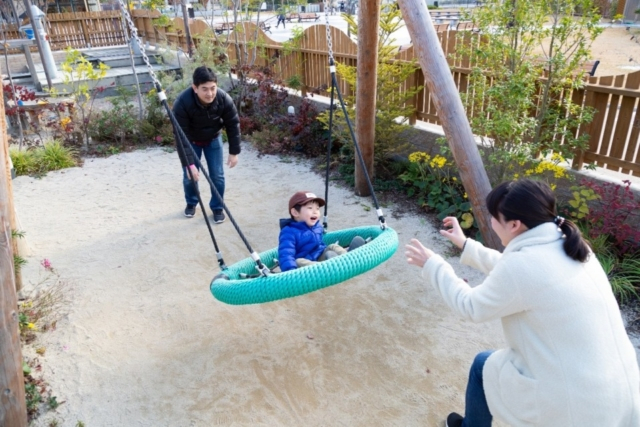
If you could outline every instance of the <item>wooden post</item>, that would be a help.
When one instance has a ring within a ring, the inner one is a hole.
[[[185,33],[187,43],[188,53],[190,59],[193,55],[192,43],[189,24],[189,20],[186,2],[187,1],[183,0],[181,2],[183,17]]]
[[[487,246],[497,249],[503,248],[500,241],[491,228],[490,214],[486,208],[485,199],[491,189],[489,181],[465,111],[442,48],[425,2],[418,0],[399,0],[399,4],[417,56],[425,77],[428,88],[432,95],[435,106],[463,183],[468,195],[483,238]]]
[[[14,208],[12,194],[11,168],[9,162],[8,138],[6,136],[6,124],[3,118],[2,122],[3,124],[2,135],[3,139],[2,141],[0,151],[2,151],[3,159],[4,171],[2,171],[6,177],[6,184],[8,197],[6,198],[7,212],[9,222],[10,230],[14,230],[19,231],[17,225],[17,221]],[[22,280],[20,272],[16,272],[14,276],[15,280],[15,290],[20,291],[22,287]],[[18,240],[12,238],[11,242],[13,254],[12,254],[12,260],[14,254],[18,255]],[[4,114],[4,104],[2,107],[2,114]]]
[[[14,276],[13,256],[10,218],[13,205],[7,176],[4,169],[0,173],[0,426],[13,427],[27,427],[27,417],[20,341],[16,291]],[[3,147],[7,147],[7,140],[4,107],[0,102],[0,143]],[[6,149],[2,148],[0,152],[0,165],[8,164],[6,157]]]
[[[358,33],[356,107],[356,138],[360,148],[369,177],[373,180],[374,174],[373,168],[374,158],[375,123],[377,84],[378,43],[378,34],[380,14],[380,0],[361,0],[358,10]],[[355,193],[360,196],[371,196],[365,175],[358,158],[355,159]]]
[[[90,32],[88,31],[87,24],[87,19],[81,19],[80,21],[85,41],[85,45],[86,45],[90,48],[92,47],[91,42]]]

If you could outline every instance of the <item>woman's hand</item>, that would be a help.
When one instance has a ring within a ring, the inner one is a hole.
[[[429,258],[434,255],[434,252],[424,246],[416,239],[412,239],[409,244],[405,245],[406,250],[405,254],[407,258],[407,262],[412,265],[422,268]]]
[[[467,238],[462,230],[456,217],[447,217],[443,219],[443,224],[446,229],[438,231],[442,235],[451,241],[455,245],[459,248],[462,249],[465,242]]]

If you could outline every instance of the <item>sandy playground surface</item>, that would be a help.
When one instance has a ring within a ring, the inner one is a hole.
[[[208,287],[218,270],[214,250],[200,211],[194,219],[185,219],[178,154],[152,149],[100,159],[88,159],[83,167],[51,173],[42,179],[19,177],[14,182],[14,197],[29,261],[22,275],[27,289],[42,278],[41,260],[46,257],[71,287],[68,315],[58,322],[56,331],[41,334],[40,343],[47,351],[41,359],[45,377],[62,406],[36,421],[35,427],[46,426],[55,417],[62,427],[75,427],[80,420],[88,427],[118,426],[191,427],[214,426],[444,426],[443,419],[450,411],[463,409],[467,371],[476,352],[504,345],[499,322],[477,325],[459,320],[420,279],[418,269],[407,266],[401,247],[415,236],[443,255],[451,248],[424,217],[407,214],[397,206],[383,207],[389,224],[399,233],[400,250],[383,265],[353,280],[307,295],[261,305],[230,306],[213,299]],[[255,250],[264,251],[277,245],[278,219],[285,216],[288,197],[301,188],[323,194],[324,183],[305,161],[268,156],[260,157],[245,143],[238,167],[227,171],[227,205]],[[607,29],[594,46],[593,58],[602,60],[596,75],[620,74],[640,65],[640,47],[622,27]],[[350,191],[332,186],[329,199],[330,230],[377,223],[370,198],[355,198]],[[228,265],[246,257],[247,252],[229,220],[213,228]],[[460,275],[476,285],[483,276],[458,264],[457,256],[450,260]]]
[[[358,278],[303,296],[260,305],[230,306],[215,300],[208,289],[211,279],[219,270],[201,211],[194,219],[185,219],[178,154],[152,149],[86,161],[84,167],[50,173],[43,179],[20,177],[14,181],[14,196],[21,227],[26,233],[29,263],[24,271],[25,287],[42,277],[41,259],[46,258],[72,286],[69,314],[57,324],[57,330],[41,334],[40,343],[47,351],[41,358],[46,380],[62,405],[34,423],[45,427],[54,416],[66,427],[83,421],[87,427],[118,426],[437,426],[450,411],[462,409],[468,368],[476,352],[503,345],[499,322],[476,325],[459,320],[421,280],[418,269],[407,265],[401,249],[386,263]],[[278,220],[286,212],[288,196],[303,188],[323,195],[323,180],[303,161],[259,156],[245,143],[238,167],[227,171],[228,189],[226,203],[253,247],[260,252],[277,246]],[[329,195],[331,230],[377,223],[370,198],[357,198],[349,191],[332,186]],[[398,232],[401,246],[415,236],[444,254],[450,247],[422,217],[407,214],[393,205],[384,208],[390,226]],[[248,256],[229,220],[214,229],[228,265]],[[483,277],[451,260],[459,272],[472,283],[479,283]]]

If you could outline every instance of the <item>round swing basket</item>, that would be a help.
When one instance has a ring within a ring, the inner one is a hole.
[[[256,275],[255,261],[251,258],[247,258],[229,267],[215,277],[210,286],[212,293],[216,299],[227,304],[238,305],[263,303],[298,296],[336,284],[361,274],[375,267],[390,258],[398,248],[398,237],[396,232],[388,227],[383,230],[378,225],[368,227],[359,227],[327,233],[323,239],[326,244],[338,243],[346,248],[355,236],[360,236],[365,239],[372,238],[369,243],[343,255],[305,267],[251,279],[241,279],[242,275]],[[261,261],[268,266],[272,266],[278,255],[277,247],[260,254]]]

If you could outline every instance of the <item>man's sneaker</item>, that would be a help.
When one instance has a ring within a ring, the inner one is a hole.
[[[448,415],[446,422],[446,427],[461,427],[464,419],[462,416],[454,412]]]
[[[226,217],[223,211],[224,210],[214,210],[213,213],[213,217],[214,223],[219,224],[224,222]]]
[[[188,204],[185,209],[184,213],[185,217],[190,218],[192,218],[195,214],[196,206],[194,205],[190,205]]]

